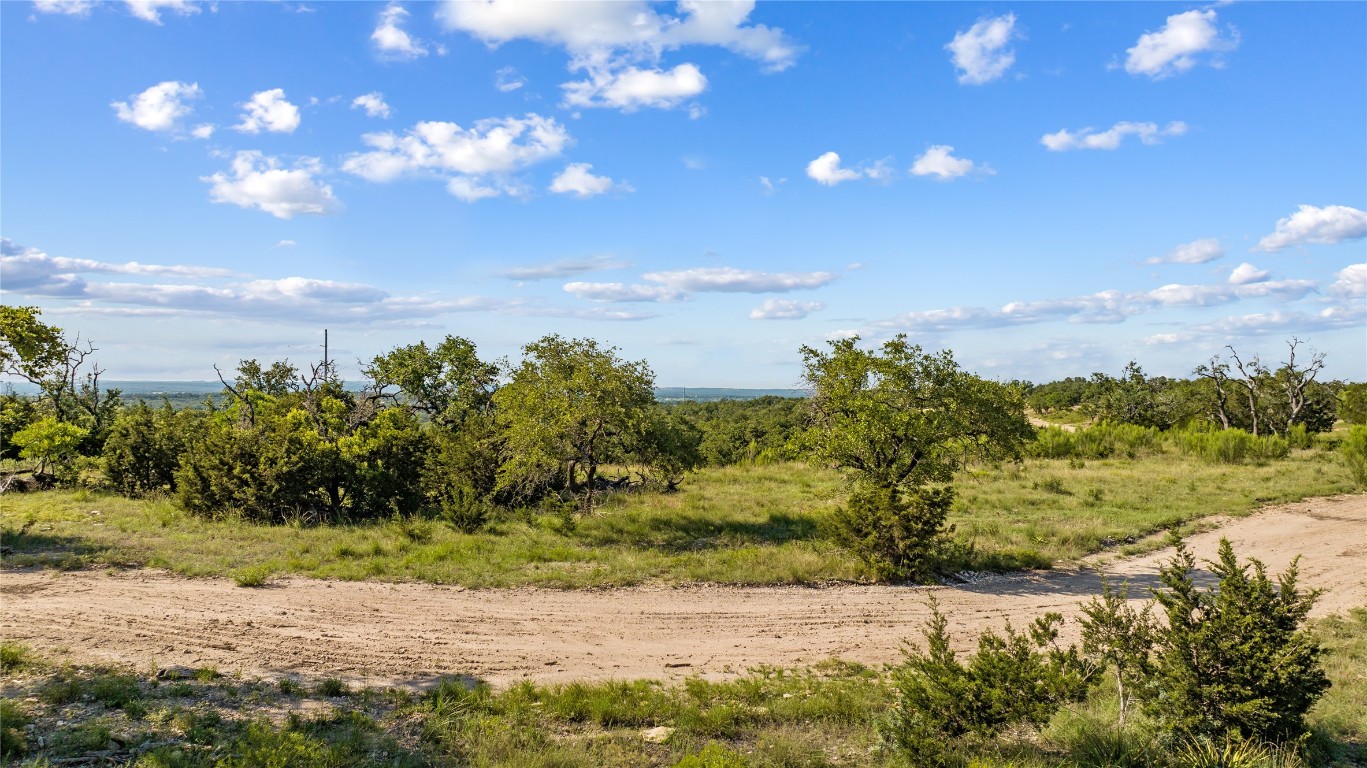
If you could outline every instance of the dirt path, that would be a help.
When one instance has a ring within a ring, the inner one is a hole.
[[[269,588],[245,589],[223,579],[186,579],[153,570],[80,572],[6,571],[0,574],[0,636],[39,648],[67,650],[73,660],[133,663],[142,667],[216,665],[220,670],[262,675],[337,676],[357,681],[420,686],[441,675],[469,674],[502,686],[526,677],[542,681],[615,678],[721,677],[758,665],[801,666],[834,657],[874,664],[898,661],[903,638],[916,637],[927,613],[925,599],[933,592],[962,645],[985,626],[999,627],[1008,618],[1020,627],[1045,610],[1073,613],[1077,604],[1099,588],[1096,572],[1072,570],[1007,577],[989,577],[968,586],[923,588],[874,586],[740,588],[716,586],[657,587],[588,591],[531,589],[477,590],[426,585],[284,580]],[[1235,520],[1189,541],[1198,557],[1212,557],[1221,536],[1229,537],[1241,557],[1258,557],[1276,573],[1300,552],[1302,584],[1327,590],[1315,612],[1320,615],[1367,604],[1367,494],[1301,502]],[[1105,565],[1104,570],[1141,588],[1154,584],[1158,564],[1171,554],[1166,551]]]

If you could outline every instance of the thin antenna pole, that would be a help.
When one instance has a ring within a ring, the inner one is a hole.
[[[328,351],[328,329],[324,328],[324,350],[323,361],[324,365],[325,379],[330,378],[330,363]]]

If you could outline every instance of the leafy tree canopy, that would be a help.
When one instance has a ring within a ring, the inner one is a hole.
[[[928,353],[899,334],[876,350],[860,349],[857,337],[829,342],[827,352],[803,346],[804,378],[813,393],[810,403],[813,424],[806,438],[818,458],[854,472],[859,479],[880,488],[948,481],[968,458],[1016,459],[1035,434],[1025,418],[1023,399],[1018,390],[961,371],[949,350]]]

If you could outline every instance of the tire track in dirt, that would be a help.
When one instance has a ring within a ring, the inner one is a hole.
[[[151,570],[67,572],[16,570],[0,571],[0,636],[44,650],[63,650],[72,661],[129,663],[142,667],[215,665],[221,670],[264,676],[337,677],[369,684],[423,686],[444,675],[471,675],[501,686],[526,678],[542,681],[619,678],[727,677],[758,665],[803,666],[833,657],[870,664],[897,662],[905,639],[918,640],[932,594],[948,617],[954,641],[966,649],[984,627],[999,628],[1008,620],[1020,628],[1045,610],[1074,615],[1078,603],[1100,590],[1098,570],[1132,584],[1132,594],[1146,595],[1170,549],[1131,559],[1093,561],[1093,568],[986,577],[963,586],[922,587],[845,585],[830,587],[649,586],[624,589],[569,591],[530,588],[474,590],[448,586],[284,579],[267,588],[244,589],[225,579],[189,579]],[[1257,557],[1278,573],[1299,553],[1302,585],[1327,590],[1315,609],[1318,616],[1367,604],[1367,494],[1304,501],[1229,520],[1188,540],[1197,557],[1212,558],[1222,536],[1230,539],[1241,558]]]

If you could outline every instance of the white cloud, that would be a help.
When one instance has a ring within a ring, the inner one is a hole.
[[[495,77],[495,87],[500,91],[505,93],[514,91],[523,87],[527,82],[526,78],[519,75],[514,67],[510,66],[506,66],[497,70]]]
[[[31,295],[67,296],[83,292],[87,284],[79,275],[86,274],[110,274],[180,278],[187,279],[228,277],[234,274],[231,270],[197,266],[144,264],[137,262],[113,263],[77,258],[54,257],[36,248],[17,245],[7,238],[0,237],[0,284],[5,292],[14,292]]]
[[[1253,250],[1271,252],[1306,243],[1323,244],[1333,244],[1367,237],[1367,212],[1346,206],[1334,205],[1321,208],[1302,204],[1294,214],[1278,221],[1274,232],[1262,238]]]
[[[976,170],[981,173],[988,174],[994,173],[990,167],[977,165],[972,161],[965,158],[957,158],[952,155],[954,147],[949,145],[935,145],[930,147],[921,155],[917,157],[910,171],[913,175],[922,176],[933,175],[942,181],[964,176]]]
[[[1216,238],[1203,238],[1191,242],[1179,245],[1174,248],[1165,255],[1160,257],[1151,257],[1146,261],[1150,264],[1166,263],[1199,264],[1206,263],[1221,258],[1224,254],[1224,249]]]
[[[330,186],[317,181],[313,177],[322,169],[316,158],[303,158],[293,169],[282,168],[276,158],[264,156],[260,151],[239,151],[233,160],[231,174],[221,172],[200,179],[211,184],[210,197],[214,202],[229,203],[245,208],[255,208],[286,220],[301,214],[324,215],[336,212],[341,207]]]
[[[186,16],[200,13],[199,5],[189,0],[125,0],[129,12],[136,17],[155,24],[161,25],[160,11],[165,10],[182,16]]]
[[[500,275],[509,279],[531,281],[552,278],[560,278],[578,275],[590,272],[623,269],[632,266],[631,262],[605,255],[565,260],[543,264],[512,268]]]
[[[282,239],[276,243],[273,247],[276,248],[289,247],[293,247],[297,245],[296,241],[288,239]]]
[[[243,104],[245,110],[241,115],[242,122],[234,128],[241,132],[255,134],[263,130],[280,133],[291,133],[300,125],[300,116],[298,108],[287,100],[283,89],[276,88],[254,93],[250,101]]]
[[[642,276],[649,282],[660,283],[682,291],[695,292],[734,292],[755,293],[784,292],[821,287],[835,280],[837,275],[827,272],[791,272],[775,273],[752,270],[743,270],[731,267],[711,267],[674,271],[650,272]]]
[[[395,59],[408,60],[428,55],[429,51],[425,43],[410,36],[401,26],[410,14],[399,3],[390,2],[380,14],[379,22],[370,37],[383,57]]]
[[[548,189],[554,193],[567,194],[573,194],[581,198],[585,198],[604,193],[610,190],[613,185],[613,180],[606,176],[595,176],[590,172],[593,165],[586,163],[572,163],[556,176]]]
[[[1228,279],[1229,283],[1235,285],[1244,285],[1252,283],[1267,281],[1269,274],[1268,270],[1261,270],[1248,262],[1242,263],[1232,271]]]
[[[661,53],[691,45],[719,46],[760,62],[765,72],[778,72],[793,65],[800,50],[781,30],[747,22],[755,6],[753,0],[722,2],[682,0],[676,4],[677,16],[660,12],[660,6],[640,0],[588,0],[568,4],[554,0],[490,0],[486,2],[445,2],[437,15],[447,28],[466,32],[494,47],[514,39],[528,39],[563,47],[570,54],[569,71],[586,73],[587,78],[563,84],[567,106],[619,108],[628,111],[643,107],[674,108],[706,90],[707,80],[694,64],[683,64],[667,70],[659,68]],[[698,104],[689,105],[690,118],[699,118],[706,111]]]
[[[809,163],[806,168],[807,175],[815,181],[828,186],[833,186],[844,181],[857,180],[865,175],[860,171],[840,167],[840,156],[835,151],[830,151],[823,154]]]
[[[677,107],[685,101],[702,93],[707,88],[707,79],[693,63],[683,63],[667,71],[656,68],[640,69],[633,66],[616,69],[591,68],[589,79],[562,84],[565,94],[565,105],[575,107],[606,107],[631,112],[643,107],[666,109]]]
[[[1134,47],[1128,48],[1125,68],[1130,74],[1147,76],[1156,80],[1187,71],[1199,62],[1201,54],[1222,52],[1238,47],[1237,35],[1222,39],[1215,25],[1217,13],[1213,10],[1193,10],[1167,17],[1166,23],[1160,31],[1144,33]]]
[[[1113,150],[1118,148],[1126,136],[1133,135],[1138,137],[1142,143],[1150,145],[1159,143],[1163,137],[1180,136],[1186,133],[1189,127],[1182,121],[1174,121],[1161,128],[1153,122],[1133,122],[1126,121],[1117,123],[1104,132],[1097,132],[1092,128],[1085,128],[1074,133],[1065,129],[1042,136],[1041,141],[1050,151],[1063,151],[1075,149],[1090,149]]]
[[[799,50],[780,29],[746,22],[755,5],[752,0],[733,2],[703,2],[699,0],[683,0],[677,4],[680,16],[662,14],[644,0],[602,0],[568,3],[551,0],[491,0],[487,2],[461,2],[457,0],[444,3],[437,16],[447,28],[466,32],[493,46],[522,37],[564,47],[576,59],[572,68],[581,68],[587,58],[656,61],[661,52],[689,45],[714,45],[761,62],[766,71],[781,71],[794,64]]]
[[[95,4],[93,0],[34,0],[34,7],[38,12],[48,14],[58,14],[76,16],[87,16]]]
[[[1331,294],[1347,298],[1361,298],[1367,295],[1367,263],[1360,263],[1347,266],[1336,274],[1337,280],[1327,288]]]
[[[351,104],[351,109],[361,108],[365,110],[367,116],[388,119],[391,115],[391,108],[384,100],[383,94],[379,92],[372,92],[356,97]]]
[[[129,102],[116,101],[111,103],[119,120],[150,131],[170,132],[180,129],[180,120],[194,111],[183,101],[202,97],[202,91],[196,83],[185,83],[177,81],[164,81],[130,97]]]
[[[669,286],[652,286],[614,282],[596,283],[576,281],[564,284],[563,290],[579,298],[603,302],[657,302],[678,300],[684,297],[684,293]]]
[[[1014,30],[1015,19],[1014,13],[978,21],[969,30],[957,33],[952,41],[944,47],[951,52],[954,65],[960,71],[958,81],[964,84],[981,85],[999,78],[1014,64],[1014,51],[1007,46],[1013,39],[1020,36]]]
[[[915,331],[1005,327],[1063,320],[1072,323],[1117,323],[1135,315],[1167,307],[1193,307],[1212,306],[1253,299],[1269,299],[1286,302],[1302,299],[1316,289],[1316,282],[1308,280],[1277,280],[1236,285],[1228,283],[1201,285],[1168,284],[1149,291],[1127,292],[1108,290],[1086,295],[1056,299],[1011,302],[996,309],[977,307],[956,307],[908,312],[875,324],[882,328]]]
[[[194,138],[201,139],[210,139],[217,128],[212,124],[205,123],[197,125],[191,130],[191,134]]]
[[[1163,333],[1151,335],[1143,339],[1143,343],[1150,346],[1172,344],[1186,343],[1192,341],[1194,336],[1188,333]]]
[[[816,311],[824,309],[825,305],[820,302],[797,301],[780,299],[767,299],[759,306],[753,309],[749,314],[751,320],[784,320],[801,319]]]
[[[491,118],[478,121],[468,130],[453,122],[421,121],[401,136],[391,132],[365,134],[362,139],[373,151],[350,154],[342,165],[343,170],[374,182],[389,182],[404,176],[423,173],[436,174],[447,179],[448,192],[466,201],[520,192],[523,188],[509,176],[538,162],[558,156],[573,141],[566,130],[557,120],[530,113],[521,118]]]

